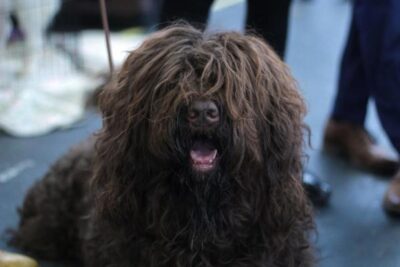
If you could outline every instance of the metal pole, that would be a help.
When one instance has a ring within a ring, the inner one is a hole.
[[[110,70],[110,74],[112,74],[114,70],[114,68],[111,50],[110,37],[110,33],[108,21],[107,10],[105,2],[105,0],[99,0],[100,7],[101,11],[102,22],[105,35],[106,44],[108,56],[109,66]]]

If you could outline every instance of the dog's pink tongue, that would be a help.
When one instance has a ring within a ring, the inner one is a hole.
[[[191,159],[197,164],[208,164],[212,163],[215,159],[217,154],[217,149],[216,149],[209,145],[205,143],[200,142],[196,142],[192,148],[190,152]]]

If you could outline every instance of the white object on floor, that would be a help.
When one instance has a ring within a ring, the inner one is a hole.
[[[0,44],[0,128],[12,135],[23,137],[45,134],[55,129],[69,126],[83,117],[86,96],[88,91],[97,87],[101,81],[82,74],[78,71],[67,55],[53,47],[51,43],[45,42],[44,32],[49,22],[59,7],[59,0],[0,0],[3,4],[0,7],[3,11],[14,12],[17,16],[22,30],[26,36],[25,42],[8,47]],[[0,23],[6,24],[4,17],[8,17],[9,13],[1,14]],[[4,31],[0,31],[3,35],[0,41],[4,43]]]
[[[0,91],[4,95],[0,95],[0,128],[13,135],[21,137],[26,137],[44,134],[58,128],[67,127],[82,118],[84,112],[86,96],[89,91],[100,85],[100,81],[82,74],[75,70],[73,66],[66,57],[55,49],[49,48],[41,57],[44,62],[51,62],[54,64],[43,64],[36,72],[32,72],[31,75],[25,75],[7,84],[1,84]]]
[[[104,32],[99,30],[89,30],[87,31],[83,31],[79,38],[79,53],[83,58],[84,69],[95,74],[109,72],[108,58],[105,41]],[[125,60],[129,53],[131,51],[137,48],[143,41],[146,37],[145,33],[137,32],[124,31],[119,33],[111,33],[110,36],[113,60],[117,70]]]

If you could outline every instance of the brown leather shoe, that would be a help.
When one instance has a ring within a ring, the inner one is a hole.
[[[389,186],[385,194],[383,202],[383,207],[386,212],[391,215],[400,216],[400,170],[399,170],[389,185]]]
[[[350,123],[342,122],[338,122],[334,120],[330,120],[325,128],[324,141],[324,150],[344,158],[357,167],[370,171],[380,175],[390,176],[394,175],[399,167],[399,162],[397,158],[381,148],[374,141],[372,137],[368,134],[364,128]]]

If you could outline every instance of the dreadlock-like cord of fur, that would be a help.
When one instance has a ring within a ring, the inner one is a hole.
[[[312,214],[301,184],[305,105],[286,66],[261,39],[232,32],[228,33],[207,34],[185,25],[176,25],[153,34],[137,49],[131,52],[119,73],[108,87],[102,92],[99,103],[103,118],[103,127],[96,137],[73,150],[56,163],[43,178],[30,189],[22,207],[20,225],[13,238],[14,244],[42,257],[54,259],[65,258],[76,260],[88,267],[312,267],[312,254],[308,238],[313,227]],[[213,103],[218,110],[218,123],[196,126],[188,120],[188,110],[193,103]],[[208,153],[216,150],[217,159],[209,173],[195,170],[192,151]]]
[[[93,184],[96,194],[96,215],[110,230],[101,229],[106,250],[119,235],[114,252],[122,255],[129,250],[132,262],[142,266],[309,266],[311,261],[307,234],[312,227],[311,213],[300,182],[302,170],[303,118],[305,110],[303,101],[287,68],[267,45],[257,37],[231,33],[207,35],[187,26],[176,26],[155,34],[129,56],[112,87],[103,92],[100,104],[104,118],[104,125],[97,144],[98,151],[97,166]],[[177,149],[174,145],[174,132],[178,126],[175,119],[180,103],[189,103],[194,97],[212,97],[221,102],[226,110],[232,135],[230,142],[231,147],[226,176],[232,177],[232,182],[225,186],[226,192],[221,193],[219,208],[208,221],[206,229],[198,229],[200,221],[208,218],[198,218],[193,211],[200,208],[194,197],[182,192],[174,181],[180,175],[171,170],[171,156]]]

